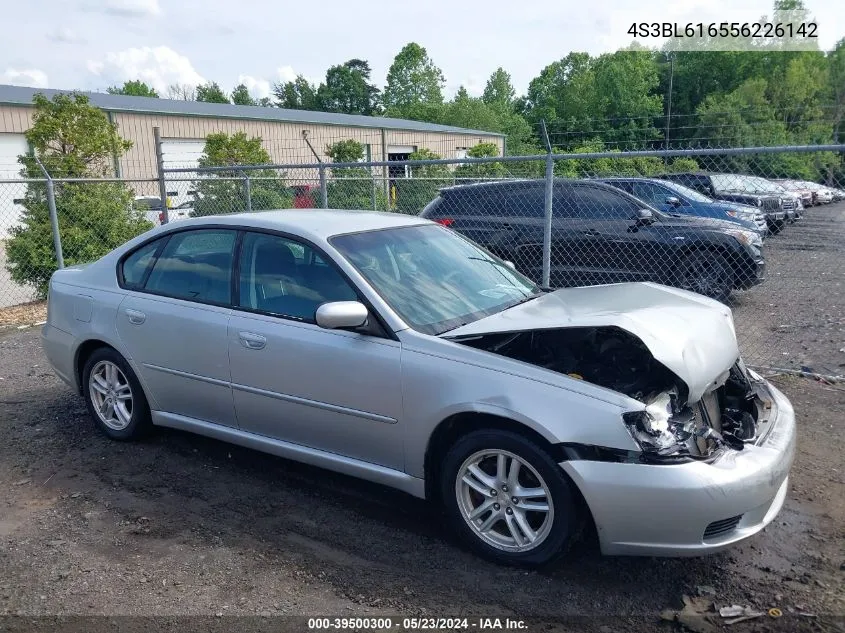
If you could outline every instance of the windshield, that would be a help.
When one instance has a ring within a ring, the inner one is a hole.
[[[750,180],[757,185],[760,191],[765,192],[770,192],[785,193],[786,191],[783,186],[778,183],[775,183],[760,177],[751,177]]]
[[[659,182],[672,190],[689,199],[697,202],[712,203],[713,199],[699,192],[678,183],[660,180]]]
[[[436,335],[503,310],[542,294],[542,290],[528,279],[482,249],[447,228],[437,225],[422,225],[335,236],[329,241],[360,273],[392,308],[415,329],[424,333]]]

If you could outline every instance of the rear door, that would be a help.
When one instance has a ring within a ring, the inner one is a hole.
[[[227,327],[231,312],[231,275],[237,232],[233,230],[197,229],[172,233],[133,252],[121,264],[121,284],[128,292],[118,311],[116,327],[119,336],[150,396],[152,409],[228,426],[236,426],[231,389],[227,343]]]

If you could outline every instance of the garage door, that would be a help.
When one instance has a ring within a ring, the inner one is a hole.
[[[162,158],[165,168],[193,168],[198,166],[200,157],[204,154],[205,139],[162,139]],[[194,180],[198,177],[197,173],[190,172],[170,175],[167,180],[167,188],[171,206],[174,207],[193,199],[189,194],[195,189]]]
[[[0,180],[19,179],[22,166],[17,162],[18,156],[28,152],[28,144],[23,134],[0,133]],[[0,239],[6,238],[11,227],[18,223],[23,207],[16,202],[24,197],[26,189],[25,185],[21,183],[0,183]]]

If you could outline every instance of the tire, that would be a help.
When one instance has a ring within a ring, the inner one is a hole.
[[[99,430],[112,439],[122,441],[136,440],[148,433],[152,426],[149,405],[135,373],[123,357],[112,348],[102,347],[95,350],[86,361],[82,375],[83,394],[90,414]]]
[[[682,262],[678,272],[677,287],[695,292],[723,302],[727,301],[733,289],[735,281],[735,275],[732,267],[723,254],[712,251],[703,251],[689,254]]]
[[[470,548],[481,556],[499,564],[530,567],[546,565],[563,556],[578,537],[584,523],[581,509],[572,483],[551,456],[533,441],[513,432],[492,429],[474,431],[462,437],[449,449],[441,463],[440,492],[445,513],[452,528]],[[513,484],[508,489],[508,478],[497,480],[496,475],[499,457],[505,457],[505,473],[510,475],[510,469],[515,460],[520,463],[515,490]],[[482,494],[477,487],[483,482],[469,471],[468,466],[473,466],[487,476],[490,488]],[[520,526],[526,524],[534,536],[534,543],[530,542],[527,531]],[[469,518],[472,510],[481,511],[474,519]],[[546,512],[526,508],[540,508],[545,504]],[[470,479],[475,485],[465,483],[464,474]],[[518,492],[529,493],[520,499]],[[541,491],[543,496],[530,493]],[[496,495],[492,495],[495,483]]]

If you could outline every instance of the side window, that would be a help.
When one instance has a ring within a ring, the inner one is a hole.
[[[658,206],[665,204],[666,198],[671,195],[663,188],[652,183],[634,181],[632,192],[634,196],[652,205]]]
[[[123,261],[121,271],[124,286],[133,289],[137,289],[142,287],[148,270],[153,262],[155,254],[166,237],[154,241],[138,249],[131,254]]]
[[[503,209],[500,215],[504,215],[516,217],[543,218],[545,213],[544,198],[544,190],[542,185],[515,189],[508,193],[504,202]]]
[[[579,217],[590,219],[631,219],[636,211],[637,205],[620,194],[615,192],[594,187],[585,186],[573,189]]]
[[[177,298],[224,305],[231,303],[231,275],[236,232],[229,230],[219,230],[210,229],[185,231],[173,234],[155,264],[144,287],[148,291]]]
[[[308,246],[288,238],[258,233],[247,233],[244,238],[241,251],[238,307],[313,322],[317,308],[325,302],[357,300],[357,294],[335,268],[324,261]]]

